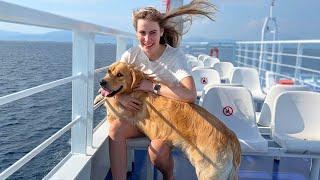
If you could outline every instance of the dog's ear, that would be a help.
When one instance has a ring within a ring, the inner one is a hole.
[[[132,80],[131,89],[134,89],[144,77],[142,72],[138,70],[135,68],[130,68],[131,76],[132,76]]]

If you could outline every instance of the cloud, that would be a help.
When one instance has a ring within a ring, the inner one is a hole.
[[[246,26],[248,30],[253,29],[261,29],[263,25],[265,19],[263,18],[261,19],[254,19],[249,21]]]
[[[104,3],[107,1],[105,0],[47,0],[42,2],[47,4],[51,3],[49,4],[64,5],[72,5],[79,4],[83,5],[88,4],[94,5],[97,4]]]

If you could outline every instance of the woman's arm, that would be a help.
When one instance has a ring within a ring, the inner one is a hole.
[[[158,94],[166,97],[182,101],[192,103],[190,102],[195,102],[197,95],[194,81],[193,80],[192,76],[187,76],[180,81],[179,85],[170,87],[163,84],[159,84],[161,85],[160,91],[159,89]],[[153,88],[155,84],[148,80],[142,80],[142,81],[136,90],[140,90],[153,92]]]

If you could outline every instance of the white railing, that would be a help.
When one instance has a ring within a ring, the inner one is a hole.
[[[233,60],[235,55],[236,45],[235,43],[221,42],[220,43],[218,42],[215,43],[211,42],[182,42],[181,46],[185,53],[191,54],[196,57],[201,54],[205,54],[210,55],[210,51],[211,51],[215,48],[216,48],[220,51],[219,52],[218,58],[223,61],[231,61]]]
[[[256,68],[258,69],[261,78],[262,86],[265,82],[265,73],[267,72],[272,74],[275,79],[285,78],[290,79],[299,84],[303,84],[311,86],[315,90],[319,90],[320,86],[320,40],[287,40],[285,41],[244,41],[236,42],[236,61],[238,64],[238,66],[246,66]],[[308,50],[312,50],[315,55],[307,54]],[[309,65],[305,65],[309,63]]]
[[[66,132],[71,129],[71,153],[79,154],[86,154],[87,147],[92,148],[93,118],[93,96],[94,74],[103,71],[106,67],[94,70],[94,56],[95,34],[116,36],[117,42],[117,59],[126,49],[127,45],[125,40],[126,38],[135,39],[134,34],[77,20],[72,19],[33,9],[24,7],[1,1],[0,2],[0,22],[5,22],[57,29],[68,30],[73,32],[72,68],[72,76],[18,92],[0,97],[0,105],[3,105],[61,85],[72,82],[72,121],[19,160],[2,172],[0,174],[0,179],[4,179],[10,176],[44,149]]]

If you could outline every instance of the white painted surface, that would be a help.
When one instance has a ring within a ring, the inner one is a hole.
[[[200,106],[204,107],[208,111],[216,117],[221,121],[236,134],[240,142],[241,148],[243,152],[267,152],[268,148],[267,141],[261,136],[258,128],[256,124],[255,114],[252,97],[250,93],[246,88],[243,87],[229,86],[209,85],[204,88],[203,94],[200,101],[201,102]],[[225,113],[225,108],[229,108],[229,113]]]

